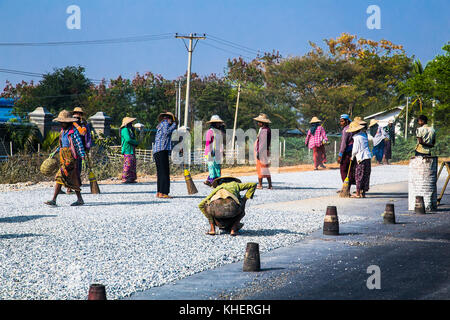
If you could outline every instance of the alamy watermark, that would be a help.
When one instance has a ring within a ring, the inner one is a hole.
[[[375,265],[370,265],[367,269],[367,273],[372,275],[366,280],[366,285],[369,290],[377,289],[381,289],[381,271],[379,266]]]
[[[379,6],[377,5],[371,5],[366,9],[366,13],[371,15],[366,19],[366,24],[367,28],[371,30],[376,29],[381,29],[381,10]]]
[[[71,5],[67,7],[66,12],[66,13],[71,15],[66,19],[66,27],[70,30],[76,29],[79,30],[81,29],[81,10],[79,6],[75,5]]]
[[[172,140],[175,144],[172,151],[172,162],[175,164],[202,164],[206,158],[207,161],[214,161],[220,164],[225,163],[230,165],[247,163],[251,165],[255,164],[257,160],[268,162],[272,168],[279,168],[280,153],[279,129],[271,129],[270,142],[262,137],[258,140],[258,133],[255,129],[251,128],[245,131],[239,128],[235,130],[234,145],[233,147],[233,129],[228,129],[224,132],[220,130],[212,128],[214,135],[214,145],[209,148],[208,154],[204,155],[204,147],[206,139],[206,132],[211,129],[203,130],[203,125],[202,121],[195,121],[194,125],[193,132],[181,129],[174,131],[172,135]],[[194,140],[192,144],[192,135]]]

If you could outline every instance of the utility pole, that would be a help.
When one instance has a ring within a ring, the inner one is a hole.
[[[404,136],[405,140],[407,139],[407,135],[409,126],[408,119],[408,111],[409,101],[409,97],[407,97],[406,100],[407,100],[406,105],[406,114],[405,127],[405,131]]]
[[[181,81],[178,81],[178,112],[177,110],[178,114],[178,119],[180,119],[181,115]],[[180,120],[178,123],[178,129],[180,126]]]
[[[178,87],[178,83],[175,83],[176,96],[175,107],[175,116],[178,120],[180,116],[178,113],[178,91],[179,93]]]
[[[188,36],[184,35],[186,36],[179,35],[176,32],[175,37],[176,38],[182,38],[188,52],[188,59],[187,82],[186,92],[185,103],[184,127],[187,128],[188,116],[189,109],[190,87],[191,68],[192,60],[192,54],[195,47],[198,42],[198,40],[205,39],[206,39],[206,34],[203,34],[203,36],[198,36],[194,33],[193,35],[192,33]],[[189,39],[189,46],[187,46],[183,39]],[[193,40],[197,40],[196,41],[193,47]]]
[[[234,122],[233,130],[232,141],[232,150],[234,153],[235,143],[235,136],[237,121],[238,109],[239,105],[240,91],[240,82],[238,85],[238,89],[236,105],[235,115]]]

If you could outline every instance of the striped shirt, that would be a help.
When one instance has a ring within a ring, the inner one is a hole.
[[[169,120],[163,120],[158,124],[157,128],[157,132],[155,138],[155,142],[153,148],[153,154],[154,154],[160,151],[167,150],[171,151],[172,149],[172,144],[171,139],[173,131],[177,128],[177,124],[174,122],[170,125],[168,121]]]

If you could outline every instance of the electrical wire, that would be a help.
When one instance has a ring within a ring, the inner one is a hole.
[[[11,74],[27,76],[34,77],[38,77],[42,78],[46,75],[45,74],[32,72],[9,69],[6,69],[0,68],[0,73],[4,73]],[[91,79],[87,79],[90,81],[94,83],[100,83],[104,80]]]
[[[244,57],[248,59],[253,59],[250,57],[245,55],[232,51],[222,48],[216,46],[206,42],[207,41],[202,41],[204,42],[199,42],[203,45],[206,45],[217,49],[225,52],[240,56]]]
[[[244,46],[231,41],[220,38],[210,34],[207,35],[209,39],[214,41],[221,42],[226,45],[228,45],[244,51],[246,51],[253,54],[259,54],[261,50],[257,50]]]
[[[48,42],[27,42],[5,43],[0,43],[0,46],[54,46],[77,45],[84,45],[111,44],[122,43],[141,42],[157,40],[162,40],[169,39],[173,37],[173,33],[163,33],[165,34],[152,35],[148,35],[127,37],[107,39],[92,40],[74,41]]]

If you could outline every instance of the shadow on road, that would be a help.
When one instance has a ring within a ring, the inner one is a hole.
[[[0,218],[0,223],[21,223],[25,222],[42,218],[51,217],[55,217],[58,215],[30,215],[26,216],[16,216]]]
[[[242,230],[239,232],[239,236],[272,236],[280,234],[291,234],[302,235],[306,235],[305,233],[295,232],[289,230],[283,229],[262,229],[260,230]]]
[[[161,203],[168,203],[168,201],[127,201],[125,202],[104,202],[92,203],[84,204],[85,208],[87,205],[88,207],[103,206],[122,205],[143,205]]]
[[[44,235],[36,234],[6,234],[4,235],[0,235],[0,239],[13,239],[29,237],[37,237],[42,236]]]

